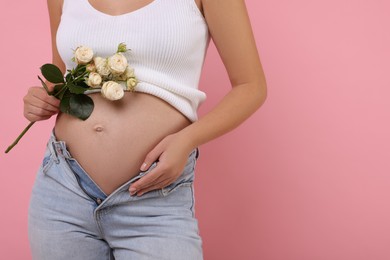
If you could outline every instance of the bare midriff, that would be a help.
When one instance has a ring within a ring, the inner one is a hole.
[[[55,126],[55,134],[57,139],[65,142],[70,153],[96,183],[107,195],[140,172],[140,168],[147,154],[166,136],[179,131],[189,125],[191,121],[175,108],[160,98],[145,93],[135,92],[126,92],[122,99],[115,101],[106,100],[99,93],[90,95],[95,105],[93,112],[89,118],[84,121],[64,113],[58,114]]]

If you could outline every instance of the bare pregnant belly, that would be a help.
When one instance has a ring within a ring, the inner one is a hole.
[[[98,94],[89,95],[94,101],[95,106],[92,114],[87,120],[83,121],[61,112],[57,117],[55,128],[55,133],[57,140],[65,141],[68,149],[71,154],[105,193],[109,194],[122,184],[137,175],[145,157],[165,136],[178,131],[192,123],[186,117],[173,107],[164,101],[152,95],[136,92],[126,92],[124,98],[115,102],[104,99]]]

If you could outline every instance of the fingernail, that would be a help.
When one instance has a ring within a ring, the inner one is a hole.
[[[130,187],[129,191],[131,192],[129,193],[133,193],[131,194],[135,193],[136,189],[135,187]]]
[[[144,162],[141,167],[141,171],[145,171],[147,168],[147,164]]]

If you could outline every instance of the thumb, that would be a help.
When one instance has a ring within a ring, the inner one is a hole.
[[[142,164],[140,168],[141,171],[145,171],[149,168],[151,164],[157,160],[160,156],[162,154],[163,150],[161,146],[162,145],[158,145],[150,151],[146,156],[143,163]]]

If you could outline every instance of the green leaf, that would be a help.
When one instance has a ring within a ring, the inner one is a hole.
[[[85,71],[81,73],[75,75],[74,79],[74,83],[75,82],[85,81],[86,79],[87,78],[88,78],[90,72],[89,71]]]
[[[85,120],[89,117],[92,112],[94,108],[94,104],[92,99],[88,96],[84,94],[75,94],[70,97],[69,104],[70,109],[68,113],[80,119]]]
[[[79,81],[78,84],[77,82],[78,86],[85,88],[85,90],[91,88],[86,84],[85,80],[81,80],[83,81]]]
[[[54,86],[54,92],[53,96],[56,97],[56,98],[61,100],[62,99],[64,95],[66,90],[67,90],[67,85],[63,84],[59,84]]]
[[[40,67],[42,75],[50,82],[55,83],[64,83],[64,80],[63,75],[61,71],[56,65],[47,63],[48,64],[45,64]]]
[[[66,81],[69,82],[72,78],[72,74],[70,73],[68,73],[65,77]],[[68,71],[70,71],[69,69]]]
[[[72,83],[68,83],[68,87],[70,92],[74,94],[80,94],[84,93],[85,90],[86,92],[86,88],[76,85]]]
[[[61,112],[69,114],[70,108],[70,96],[63,96],[63,97],[60,102],[60,110]]]
[[[54,86],[54,95],[58,93],[60,91],[61,91],[64,85],[65,84],[58,84]]]
[[[81,75],[85,73],[86,71],[86,65],[84,64],[78,64],[76,68],[75,67],[74,76],[76,77]]]
[[[66,89],[67,88],[66,84],[58,84],[54,86],[53,92],[53,96],[54,96],[59,99],[61,99],[61,97]]]

